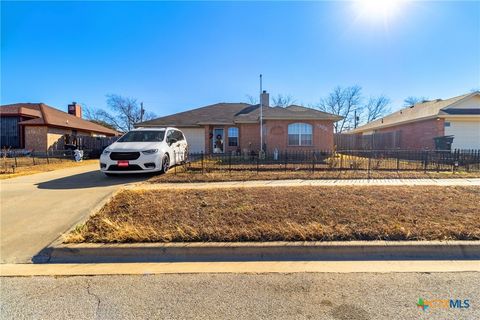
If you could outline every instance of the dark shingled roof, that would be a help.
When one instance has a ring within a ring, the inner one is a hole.
[[[110,135],[117,135],[120,133],[111,129],[83,119],[67,113],[42,103],[19,103],[15,104],[0,106],[0,115],[23,115],[35,118],[19,122],[23,125],[40,125],[53,126],[80,130]]]
[[[183,112],[143,122],[136,125],[136,127],[149,126],[176,126],[178,127],[197,126],[209,124],[255,123],[259,121],[260,109],[260,105],[252,105],[245,103],[219,103],[215,104]],[[263,107],[263,117],[267,120],[271,119],[284,120],[328,120],[337,121],[343,118],[339,116],[323,112],[310,108],[294,105],[285,108],[281,107]]]

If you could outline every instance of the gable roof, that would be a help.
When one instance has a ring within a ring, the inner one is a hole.
[[[93,132],[110,135],[118,135],[118,132],[109,128],[102,126],[67,113],[42,103],[18,103],[15,104],[0,106],[0,115],[23,115],[33,117],[33,119],[25,120],[18,123],[22,125],[41,125],[61,127]]]
[[[207,125],[211,124],[226,125],[238,123],[258,123],[260,114],[260,105],[252,105],[245,103],[219,103],[154,119],[136,124],[135,127],[148,126],[173,126],[182,127]],[[339,116],[323,112],[310,108],[294,105],[285,108],[281,107],[263,107],[263,117],[267,120],[271,119],[294,120],[328,120],[337,121],[343,118]]]
[[[480,94],[479,92],[473,92],[444,100],[440,99],[418,103],[414,105],[406,107],[395,112],[366,124],[355,129],[345,133],[359,133],[396,125],[406,122],[418,121],[436,117],[442,115],[455,113],[454,109],[445,109],[450,106],[463,100]],[[477,114],[477,109],[471,109],[467,114]],[[467,113],[461,111],[462,115]],[[464,109],[456,109],[459,110],[466,110]]]

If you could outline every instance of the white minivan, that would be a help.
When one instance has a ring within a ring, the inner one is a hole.
[[[107,147],[102,153],[100,157],[100,170],[107,175],[127,173],[166,172],[172,166],[186,161],[188,154],[188,144],[182,132],[175,128],[167,127],[165,128],[140,128],[132,130],[124,135],[114,143]]]

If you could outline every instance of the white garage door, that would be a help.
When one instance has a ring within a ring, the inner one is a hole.
[[[205,129],[203,128],[181,128],[179,129],[183,132],[188,143],[189,152],[193,153],[197,153],[204,152],[205,150]]]
[[[480,121],[453,121],[445,120],[445,135],[453,135],[454,137],[452,149],[480,149]]]

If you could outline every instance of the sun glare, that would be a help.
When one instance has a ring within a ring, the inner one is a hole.
[[[387,22],[395,17],[399,12],[404,1],[402,0],[356,0],[355,3],[356,10],[359,17],[360,18],[368,20],[382,20],[385,22]]]

